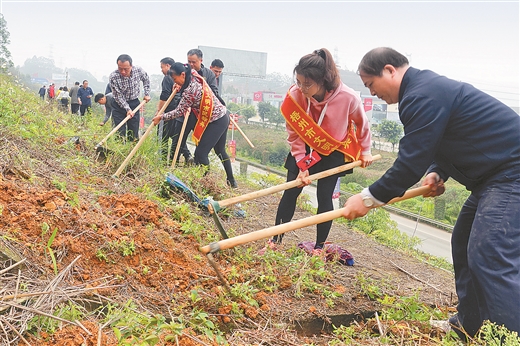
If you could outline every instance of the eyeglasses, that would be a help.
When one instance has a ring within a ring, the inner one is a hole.
[[[296,80],[296,84],[298,88],[299,88],[303,91],[307,91],[314,86],[315,83],[311,83],[306,85],[301,84],[298,80]]]

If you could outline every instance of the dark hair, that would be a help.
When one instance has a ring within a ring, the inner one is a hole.
[[[63,91],[68,91],[68,89],[65,85],[63,88]]]
[[[88,80],[83,80],[83,83],[87,82],[88,84]]]
[[[102,93],[97,93],[94,98],[94,101],[97,103],[104,97],[106,96]]]
[[[224,68],[224,64],[223,64],[222,60],[218,59],[214,59],[211,64],[211,65],[209,66],[214,67]]]
[[[180,93],[188,86],[191,81],[191,69],[190,65],[186,64],[183,64],[179,62],[175,62],[170,68],[169,73],[170,77],[176,76],[180,76],[184,71],[185,75],[185,81],[183,85],[181,86],[181,90],[178,92]]]
[[[312,80],[318,84],[323,84],[326,90],[329,91],[336,89],[341,83],[339,72],[335,64],[331,54],[327,49],[323,48],[314,51],[310,54],[303,56],[299,61],[298,65],[294,69],[292,74],[296,73]]]
[[[63,88],[64,87],[59,87],[59,91],[60,89],[62,92]]]
[[[187,54],[188,55],[186,56],[197,55],[198,58],[201,59],[203,58],[203,54],[201,50],[199,49],[190,49]]]
[[[76,80],[75,85],[79,85],[80,84],[78,80],[77,82]]]
[[[391,48],[385,47],[380,47],[371,50],[365,54],[358,66],[358,74],[362,72],[365,74],[375,76],[381,76],[384,69],[385,65],[391,65],[397,68],[409,64],[408,59],[402,54]]]
[[[162,64],[166,64],[171,66],[176,63],[174,59],[169,57],[166,57],[160,60],[161,65]]]
[[[128,61],[131,67],[132,65],[132,59],[129,55],[125,54],[122,54],[117,58],[116,63],[120,61],[123,63]]]

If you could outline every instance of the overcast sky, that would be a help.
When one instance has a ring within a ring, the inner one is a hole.
[[[519,1],[461,2],[403,2],[383,1],[375,2],[319,1],[239,1],[47,1],[1,0],[0,9],[6,19],[11,42],[9,46],[15,65],[23,65],[25,60],[36,55],[54,59],[56,66],[63,68],[78,68],[88,70],[100,80],[116,68],[116,57],[123,53],[131,55],[135,65],[141,66],[150,74],[159,74],[159,59],[169,55],[177,61],[186,62],[186,51],[200,45],[263,52],[267,53],[267,73],[278,72],[290,75],[299,58],[315,49],[325,47],[338,57],[337,62],[342,68],[355,71],[360,60],[367,51],[378,46],[389,46],[409,56],[412,66],[422,69],[430,69],[451,78],[468,82],[489,93],[511,106],[519,106]]]

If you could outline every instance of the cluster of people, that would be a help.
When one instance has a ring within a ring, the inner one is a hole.
[[[451,177],[466,187],[471,193],[462,208],[452,234],[452,250],[456,288],[459,300],[457,314],[449,318],[451,326],[463,340],[475,335],[484,321],[489,320],[520,333],[520,187],[520,118],[516,112],[496,99],[466,83],[453,80],[430,71],[411,67],[406,56],[387,46],[370,50],[362,59],[358,67],[358,75],[371,93],[390,104],[399,103],[399,115],[405,134],[399,144],[398,156],[392,167],[379,179],[361,192],[349,198],[344,205],[344,217],[350,219],[364,216],[373,208],[384,205],[393,198],[401,196],[412,186],[422,180],[422,185],[431,188],[425,197],[440,196],[445,190],[444,183]],[[359,94],[344,84],[330,52],[322,47],[302,57],[292,72],[296,81],[289,89],[280,109],[285,119],[290,149],[285,164],[288,181],[300,179],[302,184],[283,193],[277,209],[275,224],[290,222],[294,215],[297,197],[301,194],[303,187],[310,184],[308,176],[359,159],[362,167],[369,167],[372,161],[369,123]],[[225,65],[217,58],[208,69],[202,64],[203,54],[198,48],[187,52],[187,65],[168,57],[159,61],[163,75],[162,90],[153,123],[157,125],[164,155],[168,152],[168,141],[172,138],[170,161],[177,145],[186,162],[209,167],[208,153],[213,149],[224,166],[227,183],[232,187],[237,187],[225,145],[230,113],[220,95],[219,78]],[[143,69],[134,65],[130,56],[123,54],[117,58],[117,68],[109,77],[110,92],[95,95],[95,101],[106,106],[106,115],[102,125],[111,117],[114,127],[129,115],[131,119],[119,129],[120,135],[131,140],[138,138],[140,112],[132,111],[139,105],[140,83],[144,86],[144,101],[150,101],[150,79]],[[347,171],[317,180],[318,214],[333,210],[332,195],[338,178],[353,171]],[[77,82],[70,92],[72,114],[76,99],[82,115],[90,106],[91,91],[86,80],[80,89]],[[321,254],[332,225],[331,221],[316,225],[315,255]],[[269,240],[262,252],[277,248],[282,242],[283,234]],[[190,131],[196,146],[193,156],[185,143]],[[163,113],[158,113],[173,92],[177,93]],[[179,139],[185,116],[187,125],[183,137]]]
[[[208,69],[202,64],[203,54],[200,49],[191,49],[187,55],[187,64],[180,63],[169,57],[160,60],[160,67],[164,76],[161,86],[161,92],[156,113],[152,121],[158,126],[158,134],[161,141],[162,156],[165,161],[172,160],[178,146],[179,155],[184,157],[186,164],[200,165],[209,169],[209,152],[213,149],[221,161],[226,173],[226,183],[233,188],[237,187],[229,157],[226,151],[226,139],[229,122],[229,113],[220,95],[218,80],[225,64],[219,59],[215,59]],[[119,135],[131,141],[137,140],[139,136],[140,110],[134,111],[140,103],[139,99],[141,82],[144,90],[144,101],[150,101],[150,80],[147,73],[141,67],[133,65],[132,57],[123,53],[116,60],[118,68],[109,75],[109,90],[95,95],[94,101],[105,106],[105,119],[100,123],[101,127],[112,117],[112,126],[118,126],[125,118],[130,117],[118,130]],[[186,143],[188,136],[193,130],[192,138],[197,146],[192,156]],[[159,113],[174,90],[176,94],[161,115]],[[185,117],[187,117],[184,135],[180,138]],[[169,151],[168,145],[170,138],[172,143]]]
[[[75,82],[74,86],[69,90],[67,86],[59,87],[57,91],[55,89],[55,84],[51,83],[48,89],[45,84],[40,88],[38,93],[43,101],[47,94],[47,99],[51,102],[55,100],[59,103],[60,108],[65,112],[69,112],[69,103],[70,105],[70,112],[77,115],[78,113],[83,117],[86,113],[90,113],[92,104],[91,99],[94,94],[92,90],[88,85],[88,81],[84,80],[81,88],[79,82]]]

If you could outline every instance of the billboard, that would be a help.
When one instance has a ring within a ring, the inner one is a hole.
[[[63,74],[52,73],[52,78],[54,81],[65,80],[66,80],[66,76],[67,75]]]
[[[223,75],[256,78],[266,78],[267,57],[267,53],[234,49],[205,46],[197,46],[203,53],[203,63],[208,69],[211,63],[214,59],[221,59],[224,65]]]

